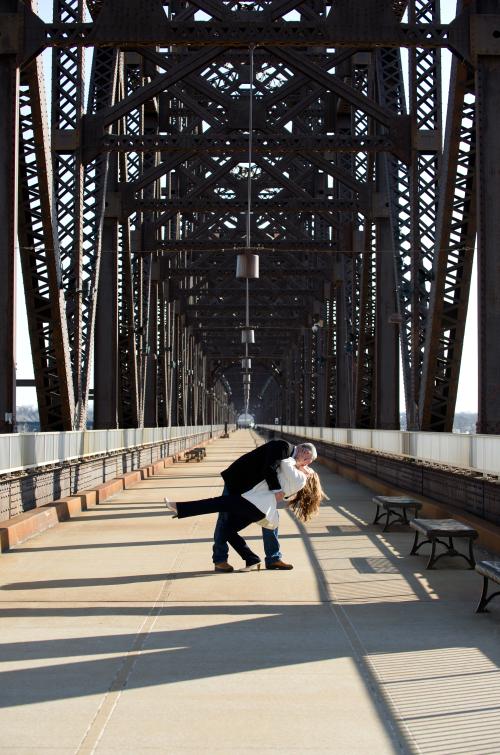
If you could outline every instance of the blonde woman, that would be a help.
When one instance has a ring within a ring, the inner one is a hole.
[[[265,480],[261,481],[250,490],[239,495],[224,495],[213,498],[176,503],[165,499],[166,505],[178,518],[182,518],[224,511],[228,513],[227,526],[227,540],[245,562],[242,572],[260,568],[260,557],[249,548],[244,539],[238,533],[254,521],[265,528],[276,529],[279,519],[278,508],[290,505],[299,519],[306,521],[318,511],[322,499],[327,498],[321,487],[318,475],[306,465],[298,464],[292,457],[281,461],[277,471],[282,493],[276,494],[270,491]]]

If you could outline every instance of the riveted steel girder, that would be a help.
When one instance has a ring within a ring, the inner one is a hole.
[[[450,93],[441,179],[436,235],[436,251],[433,270],[432,298],[426,335],[420,404],[422,430],[452,432],[472,270],[476,227],[476,107],[473,70],[466,62],[453,59],[450,81]]]

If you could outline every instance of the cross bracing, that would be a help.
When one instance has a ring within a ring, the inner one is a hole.
[[[93,381],[95,427],[221,422],[243,408],[242,368],[246,283],[235,276],[237,255],[258,257],[260,277],[249,279],[250,324],[256,339],[249,346],[252,412],[263,422],[278,417],[285,423],[390,428],[399,427],[399,359],[409,428],[452,430],[476,234],[478,227],[480,364],[479,430],[500,431],[499,367],[496,242],[500,235],[495,166],[500,160],[493,120],[498,74],[500,0],[459,0],[455,20],[443,25],[438,1],[295,0],[163,2],[159,0],[55,0],[52,22],[44,24],[31,1],[0,0],[0,89],[4,114],[0,134],[6,159],[0,168],[1,206],[2,353],[7,356],[0,371],[0,422],[5,433],[14,429],[15,399],[13,289],[15,245],[19,244],[40,416],[43,430],[83,428]],[[445,133],[441,124],[441,49],[453,52]],[[51,113],[43,113],[41,52],[50,47],[52,56]],[[92,67],[84,68],[84,49],[93,49]]]

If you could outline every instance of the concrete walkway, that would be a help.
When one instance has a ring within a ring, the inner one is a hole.
[[[173,465],[162,474],[0,556],[0,752],[10,753],[286,753],[387,754],[405,752],[451,755],[486,755],[500,752],[500,598],[486,615],[474,615],[482,580],[456,562],[446,562],[436,571],[426,572],[424,556],[407,557],[413,536],[402,528],[385,534],[369,523],[373,516],[370,491],[318,467],[331,500],[307,529],[286,513],[282,515],[281,539],[284,558],[294,564],[294,571],[214,574],[211,563],[211,537],[216,516],[173,520],[162,505],[164,494],[181,501],[220,493],[220,469],[256,444],[251,431],[240,431],[209,446],[205,461]],[[262,553],[260,530],[255,526],[246,530],[254,547]]]

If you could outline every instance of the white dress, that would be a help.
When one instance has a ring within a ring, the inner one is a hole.
[[[270,491],[266,481],[263,480],[258,483],[250,490],[241,494],[243,498],[249,501],[264,513],[263,519],[257,522],[260,526],[271,529],[275,529],[278,525],[279,521],[279,514],[277,510],[278,505],[274,493]],[[306,474],[298,469],[293,458],[288,458],[281,461],[277,471],[277,476],[284,494],[285,500],[291,497],[303,488],[306,482],[307,478]]]

